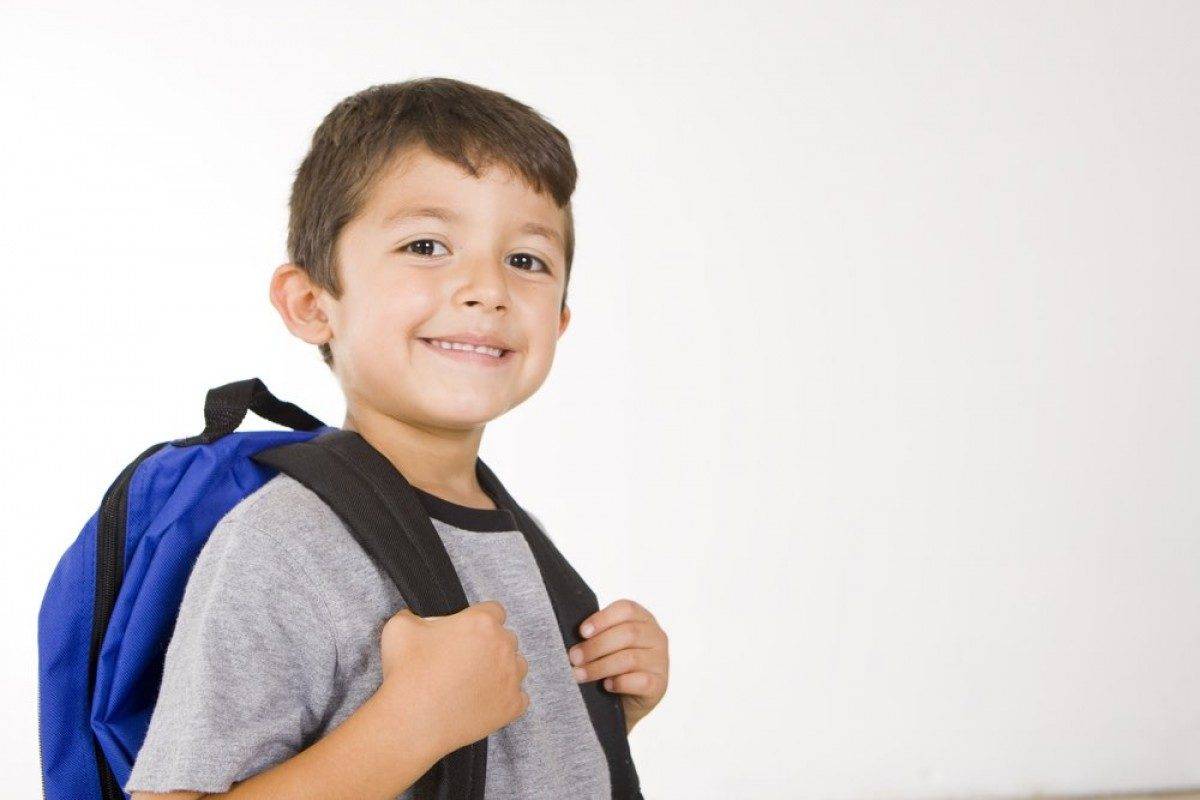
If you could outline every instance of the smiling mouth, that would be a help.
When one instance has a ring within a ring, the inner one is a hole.
[[[478,349],[473,346],[461,345],[440,344],[435,340],[417,337],[429,348],[444,356],[460,362],[490,366],[501,365],[510,362],[515,351],[509,349],[487,348]]]

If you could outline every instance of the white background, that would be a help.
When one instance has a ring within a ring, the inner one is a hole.
[[[1193,3],[846,4],[508,3],[5,4],[0,23],[5,385],[4,550],[0,573],[7,624],[0,663],[0,796],[37,795],[36,614],[50,572],[121,468],[150,443],[199,432],[206,389],[251,375],[334,425],[342,421],[341,394],[313,348],[290,336],[267,301],[268,277],[285,256],[287,191],[314,127],[338,99],[373,84],[443,74],[502,90],[542,111],[571,138],[581,173],[576,205],[579,244],[569,296],[574,315],[547,383],[527,403],[489,425],[481,454],[607,602],[627,595],[652,609],[671,636],[672,683],[662,704],[631,736],[647,798],[942,798],[1200,786],[1200,56],[1200,5]]]

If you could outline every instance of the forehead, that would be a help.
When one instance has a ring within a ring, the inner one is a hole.
[[[502,162],[496,162],[480,168],[478,177],[472,175],[459,165],[432,152],[422,145],[413,145],[393,156],[380,172],[364,210],[365,214],[381,225],[396,223],[404,212],[415,208],[446,207],[457,209],[464,215],[501,212],[506,215],[534,218],[544,223],[558,225],[563,213],[547,192],[538,192],[518,173]]]

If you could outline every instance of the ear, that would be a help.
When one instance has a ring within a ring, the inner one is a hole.
[[[323,298],[328,298],[328,294],[312,282],[308,275],[297,265],[289,262],[278,266],[271,277],[269,292],[270,300],[291,333],[309,344],[319,345],[329,341],[332,337],[333,331],[326,313],[321,304]]]
[[[567,328],[570,320],[570,309],[568,305],[564,305],[560,317],[559,337],[561,337]]]

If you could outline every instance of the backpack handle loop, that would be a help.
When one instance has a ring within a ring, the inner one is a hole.
[[[187,446],[195,444],[208,444],[235,431],[245,418],[249,410],[266,420],[297,430],[310,431],[326,427],[323,422],[294,404],[281,400],[272,394],[263,382],[256,377],[222,385],[208,390],[204,407],[205,427],[199,435],[171,441],[175,446]]]

